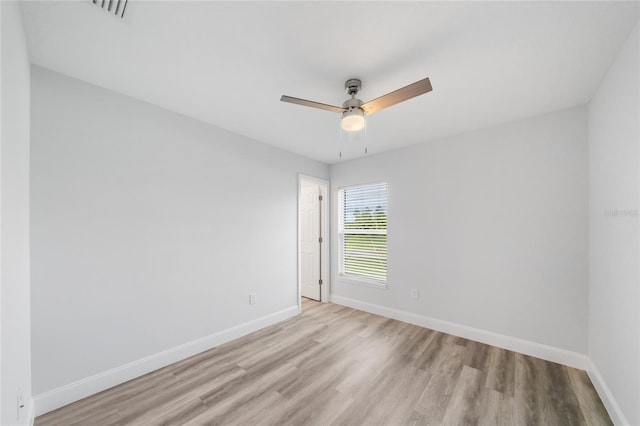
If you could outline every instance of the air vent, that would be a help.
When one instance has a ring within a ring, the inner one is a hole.
[[[128,0],[91,0],[93,4],[114,15],[123,19],[126,8]]]

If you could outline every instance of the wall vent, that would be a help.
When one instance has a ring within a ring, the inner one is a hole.
[[[93,4],[112,14],[123,19],[126,8],[128,0],[91,0]]]

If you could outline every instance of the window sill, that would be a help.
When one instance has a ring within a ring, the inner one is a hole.
[[[346,284],[349,284],[367,287],[374,288],[382,290],[387,290],[389,285],[385,282],[370,280],[364,278],[360,278],[349,276],[343,275],[339,275],[338,279]]]

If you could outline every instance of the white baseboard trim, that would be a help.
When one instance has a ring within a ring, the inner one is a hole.
[[[35,396],[33,404],[35,415],[38,416],[132,379],[215,347],[253,332],[268,326],[298,315],[298,305],[285,309],[178,346],[89,377],[60,387]]]
[[[584,370],[586,366],[586,356],[582,354],[551,346],[525,340],[450,322],[396,309],[331,294],[331,302],[375,314],[461,337],[542,359],[572,367]]]
[[[599,371],[593,363],[590,358],[587,358],[587,366],[586,370],[588,375],[614,424],[619,426],[630,425],[616,401],[613,395]]]

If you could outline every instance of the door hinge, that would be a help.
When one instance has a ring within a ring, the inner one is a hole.
[[[321,201],[323,200],[323,196],[321,195],[319,195],[319,199],[318,197],[319,201]]]
[[[321,237],[319,237],[319,243],[323,243],[323,238]]]
[[[321,278],[319,281],[319,285],[322,285],[323,284],[323,280]]]

